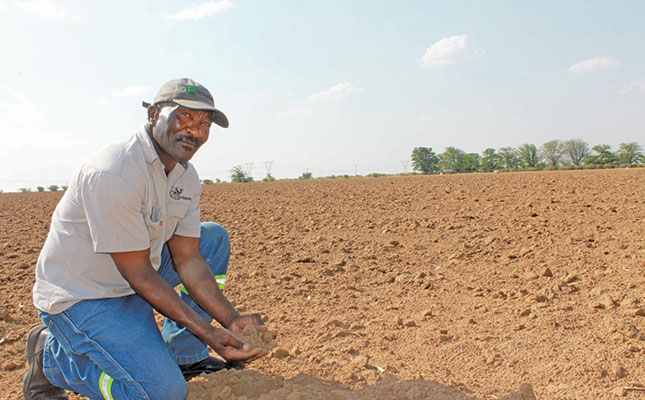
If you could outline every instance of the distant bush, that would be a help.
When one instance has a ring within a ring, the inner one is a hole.
[[[371,173],[366,176],[369,177],[377,177],[386,176],[386,174],[380,173],[373,172],[375,173]]]
[[[17,189],[22,193],[30,192],[32,191],[31,188],[22,187],[22,188]]]
[[[306,179],[311,179],[313,176],[311,172],[307,171],[305,172],[303,172],[301,176],[297,179],[305,180]]]
[[[61,188],[61,190],[66,191],[68,188],[68,186],[66,185],[62,185]]]
[[[51,191],[57,191],[59,190],[59,186],[57,185],[50,185],[49,187],[48,185],[48,190]]]
[[[263,181],[266,182],[273,182],[277,179],[270,174],[267,174],[267,176],[263,178]]]
[[[38,192],[43,192],[45,191],[45,187],[41,186],[37,186],[37,188],[36,188]]]

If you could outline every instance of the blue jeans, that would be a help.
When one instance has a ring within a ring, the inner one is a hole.
[[[56,386],[73,391],[92,399],[186,399],[187,387],[178,364],[187,364],[203,360],[210,355],[207,346],[198,338],[181,326],[167,319],[161,333],[155,321],[152,307],[140,296],[134,294],[124,297],[88,300],[81,301],[59,314],[39,313],[51,332],[44,349],[44,372],[49,381]],[[227,231],[217,223],[207,222],[201,225],[200,251],[223,289],[230,253],[230,243]],[[181,283],[174,269],[168,248],[164,245],[159,273],[173,288]],[[211,317],[195,303],[183,287],[179,296],[207,321],[212,321]]]

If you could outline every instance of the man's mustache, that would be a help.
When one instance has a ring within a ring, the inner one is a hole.
[[[200,145],[201,143],[201,141],[193,136],[189,135],[180,135],[182,136],[178,136],[178,140],[181,141],[186,141],[191,143],[195,145]]]

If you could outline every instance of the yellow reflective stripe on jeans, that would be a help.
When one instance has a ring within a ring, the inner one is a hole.
[[[224,289],[226,281],[226,275],[216,275],[214,276],[218,284],[218,287],[222,290]],[[189,293],[183,284],[179,286],[181,291],[182,292],[186,294],[190,294]]]
[[[111,393],[111,387],[113,383],[114,379],[108,375],[104,372],[103,371],[99,378],[99,388],[105,400],[114,400]]]

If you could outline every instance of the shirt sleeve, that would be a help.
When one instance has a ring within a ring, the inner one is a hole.
[[[148,231],[142,211],[143,198],[144,194],[138,192],[120,176],[104,172],[98,172],[86,176],[80,189],[82,201],[95,253],[125,252],[150,249],[150,240]]]
[[[178,222],[175,234],[188,237],[200,237],[201,224],[200,221],[200,211],[199,202],[202,192],[200,183],[199,188],[193,197],[189,205],[185,216]]]

